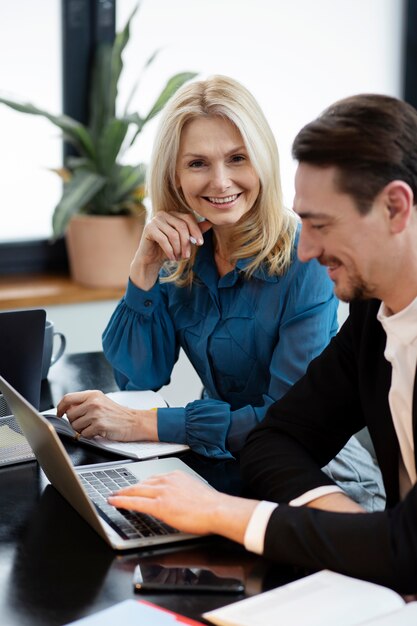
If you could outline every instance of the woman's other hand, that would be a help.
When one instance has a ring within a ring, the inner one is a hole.
[[[62,398],[57,407],[57,414],[59,418],[65,414],[75,431],[88,439],[98,435],[110,440],[125,441],[135,441],[139,440],[158,441],[157,426],[157,410],[137,410],[122,406],[109,398],[101,391],[93,390],[69,393]]]
[[[189,259],[193,245],[204,245],[203,234],[212,227],[211,223],[207,221],[198,223],[195,217],[191,213],[167,212],[162,211],[157,213],[145,227],[140,242],[138,249],[131,264],[130,277],[134,284],[145,290],[151,289],[157,280],[160,269],[165,261],[177,261]]]

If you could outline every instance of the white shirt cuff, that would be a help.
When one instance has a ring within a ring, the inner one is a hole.
[[[247,550],[259,554],[263,554],[266,529],[271,515],[272,513],[279,504],[261,500],[254,510],[247,526],[244,538],[244,545]]]
[[[261,501],[254,510],[247,526],[244,537],[244,546],[249,551],[262,555],[264,551],[265,534],[270,517],[273,511],[277,508],[278,504],[267,501]],[[315,499],[328,494],[340,492],[343,493],[343,490],[336,486],[323,486],[311,490],[296,498],[289,502],[290,506],[301,506]]]
[[[329,494],[339,492],[344,493],[342,489],[336,486],[337,485],[331,486],[330,485],[316,488],[308,491],[294,499],[289,502],[289,505],[294,506],[302,506],[315,499]]]

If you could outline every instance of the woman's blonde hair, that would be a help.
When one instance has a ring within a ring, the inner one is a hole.
[[[218,75],[204,80],[187,84],[177,91],[165,107],[154,144],[148,175],[148,189],[154,214],[160,211],[173,211],[186,212],[190,211],[175,183],[176,165],[182,130],[188,121],[202,117],[220,117],[233,123],[242,136],[252,164],[260,180],[260,193],[252,209],[242,216],[235,228],[229,251],[231,260],[253,257],[245,269],[248,277],[264,263],[269,274],[283,274],[290,262],[297,222],[296,215],[283,207],[279,167],[278,149],[272,132],[261,109],[252,94],[236,80]],[[182,286],[191,284],[193,279],[192,269],[196,252],[194,247],[190,258],[172,266],[166,280],[173,281]]]

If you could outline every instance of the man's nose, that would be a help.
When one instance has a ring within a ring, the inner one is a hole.
[[[299,258],[301,262],[306,262],[316,258],[320,257],[322,251],[322,247],[315,241],[314,237],[308,231],[308,227],[302,225],[298,246],[297,253]]]

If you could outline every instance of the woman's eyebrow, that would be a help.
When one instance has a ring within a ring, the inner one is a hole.
[[[235,153],[244,151],[245,153],[247,150],[245,145],[240,145],[235,147],[234,147],[225,153],[225,156],[229,156]],[[207,155],[189,152],[182,155],[181,154],[181,158],[207,158]]]

